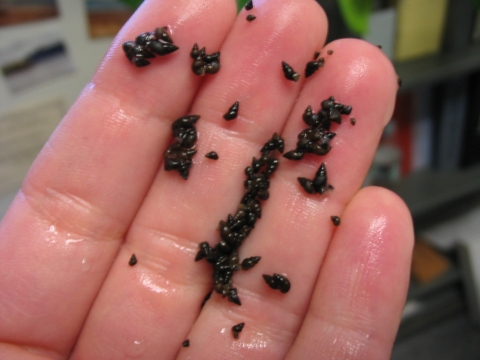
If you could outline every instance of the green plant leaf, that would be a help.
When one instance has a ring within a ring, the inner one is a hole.
[[[248,1],[249,0],[237,0],[237,12],[238,14],[245,5]]]
[[[370,15],[373,9],[373,0],[338,0],[338,4],[346,24],[352,32],[360,36],[367,34]]]
[[[119,0],[123,3],[134,10],[138,8],[139,7],[143,0]]]

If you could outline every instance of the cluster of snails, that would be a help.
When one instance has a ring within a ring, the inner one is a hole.
[[[270,177],[277,169],[279,161],[274,155],[276,151],[283,152],[284,146],[284,140],[276,133],[265,144],[261,150],[262,156],[258,159],[254,157],[251,165],[246,167],[245,171],[246,179],[244,183],[245,192],[234,215],[229,214],[226,221],[220,220],[219,225],[220,242],[213,247],[207,242],[200,243],[198,252],[195,259],[197,261],[204,259],[213,267],[213,273],[214,291],[236,304],[241,305],[236,289],[233,285],[233,273],[241,269],[248,270],[258,263],[261,258],[257,256],[246,258],[240,264],[238,249],[254,227],[256,222],[261,216],[261,200],[267,200],[269,196]]]
[[[318,155],[325,155],[331,150],[330,140],[337,134],[329,131],[332,121],[341,124],[341,114],[351,114],[352,108],[337,102],[333,96],[326,100],[322,101],[320,110],[316,113],[313,111],[311,106],[307,107],[303,114],[303,121],[309,126],[299,134],[296,149],[290,151],[284,154],[284,157],[291,160],[301,160],[306,153],[310,153]]]
[[[189,115],[178,119],[173,122],[172,127],[173,136],[176,141],[170,145],[164,153],[164,169],[167,171],[174,170],[178,171],[183,178],[188,179],[189,171],[192,165],[192,158],[197,152],[194,148],[198,135],[194,125],[201,116],[196,115]]]
[[[299,133],[297,140],[296,149],[286,152],[283,156],[288,159],[293,160],[299,160],[303,158],[305,154],[309,153],[317,155],[325,155],[331,150],[330,140],[334,138],[337,133],[329,131],[332,121],[341,125],[341,114],[349,115],[352,111],[352,107],[336,102],[334,97],[332,96],[321,102],[321,109],[315,113],[310,105],[305,110],[302,117],[308,127]],[[298,180],[303,189],[310,194],[322,194],[333,187],[327,183],[327,171],[324,163],[322,163],[312,180],[302,177],[298,177]]]
[[[192,69],[195,74],[200,76],[204,76],[206,74],[214,74],[218,72],[220,68],[220,52],[216,52],[212,54],[206,54],[206,50],[203,46],[199,51],[197,43],[195,43],[190,53],[190,57],[194,60],[192,64]]]
[[[157,55],[162,56],[167,55],[179,49],[173,42],[170,36],[168,35],[166,27],[160,27],[151,32],[145,32],[136,37],[135,41],[128,41],[123,44],[123,49],[127,57],[131,63],[138,67],[143,67],[149,65],[150,61],[146,59],[154,58]]]

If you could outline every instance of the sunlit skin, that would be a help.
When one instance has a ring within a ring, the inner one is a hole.
[[[243,9],[237,18],[234,0],[146,0],[115,38],[98,69],[36,159],[0,226],[0,358],[29,359],[389,359],[407,293],[413,237],[411,217],[403,201],[389,191],[378,187],[361,188],[385,125],[391,119],[399,80],[391,63],[378,47],[359,40],[344,39],[325,45],[328,26],[325,14],[314,0],[257,0],[250,11]],[[322,101],[333,96],[337,102],[351,106],[356,125],[352,126],[344,114],[342,124],[331,123],[330,152],[324,155],[307,154],[297,162],[281,157],[270,179],[269,199],[261,202],[261,217],[239,249],[239,261],[251,257],[262,257],[252,269],[236,271],[233,280],[241,306],[214,292],[202,308],[201,304],[213,288],[211,266],[205,261],[194,261],[202,241],[214,245],[220,241],[218,222],[235,212],[244,192],[245,169],[275,132],[284,139],[286,150],[295,149],[298,134],[306,128],[301,116],[309,104],[316,113]],[[172,142],[172,122],[184,116],[198,114],[196,154],[187,180],[164,168],[164,152]],[[143,33],[166,26],[177,51],[149,59],[149,66],[137,67],[127,59],[121,45]],[[216,74],[194,75],[190,53],[194,42],[221,55],[221,67]],[[323,162],[328,170],[328,181],[335,189],[309,195],[297,181],[298,176],[312,179]],[[280,274],[292,284],[288,293],[272,289],[263,281],[262,274]],[[324,57],[324,65],[306,79],[302,72],[317,51]],[[281,64],[283,60],[300,74],[297,82],[285,79]],[[237,101],[242,105],[235,120],[226,122],[222,115]],[[235,340],[231,327],[241,323],[245,325]],[[197,155],[218,152],[218,161]],[[340,226],[333,225],[331,215],[342,217]],[[256,16],[255,22],[245,21],[248,14]],[[133,253],[138,263],[128,265]],[[187,338],[190,346],[181,346]]]

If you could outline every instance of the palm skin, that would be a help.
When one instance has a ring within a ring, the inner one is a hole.
[[[146,0],[117,36],[99,68],[37,158],[0,226],[0,358],[37,359],[169,359],[173,358],[214,359],[385,359],[389,358],[407,292],[413,233],[409,212],[401,200],[386,189],[372,187],[360,189],[384,127],[392,114],[398,82],[393,66],[377,47],[354,39],[339,40],[323,47],[327,31],[326,15],[314,0],[258,0],[250,11],[257,19],[247,22],[245,9],[236,17],[236,3],[231,0]],[[324,157],[309,155],[297,162],[280,159],[280,166],[271,179],[270,198],[262,204],[262,217],[240,249],[240,258],[257,255],[263,258],[252,270],[235,273],[234,282],[243,303],[240,307],[213,293],[203,308],[199,306],[212,287],[211,270],[206,262],[194,262],[200,241],[218,242],[217,222],[234,212],[243,193],[244,169],[274,132],[281,133],[288,151],[295,147],[297,134],[305,128],[301,115],[308,105],[314,107],[332,95],[339,101],[352,106],[356,124],[333,125],[332,150]],[[171,121],[188,114],[199,114],[197,152],[188,180],[163,169],[163,153],[171,141]],[[153,61],[147,68],[135,68],[124,56],[121,45],[139,34],[167,24],[178,51]],[[195,42],[210,52],[221,51],[221,71],[201,78],[191,71],[190,49]],[[297,182],[297,176],[313,176],[322,161],[327,165],[329,181],[336,189],[325,194],[306,194]],[[286,80],[281,71],[281,60],[301,70],[317,50],[325,57],[325,66],[309,78],[294,82]],[[266,287],[261,274],[286,273],[293,286],[286,295]],[[236,100],[240,102],[239,117],[229,123],[222,116]],[[245,326],[238,339],[232,337],[231,326],[245,321]],[[213,149],[220,155],[216,162],[202,156]],[[335,227],[331,221],[332,214],[341,216],[341,226]],[[133,252],[138,258],[137,266],[127,266]],[[183,349],[182,342],[188,338],[191,346]]]

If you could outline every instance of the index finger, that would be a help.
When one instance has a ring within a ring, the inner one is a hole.
[[[201,80],[191,72],[189,52],[195,41],[213,51],[219,48],[234,19],[236,7],[234,1],[210,0],[207,4],[199,0],[177,0],[173,1],[146,1],[117,36],[96,74],[50,139],[36,160],[25,180],[21,190],[0,225],[0,319],[0,341],[23,346],[16,348],[8,347],[10,353],[23,353],[25,345],[41,353],[54,353],[64,357],[70,352],[85,317],[109,269],[132,219],[140,205],[158,169],[165,144],[169,137],[171,121],[187,112]],[[179,50],[167,56],[154,59],[147,71],[134,67],[124,55],[121,47],[123,42],[134,39],[139,34],[166,25]]]

